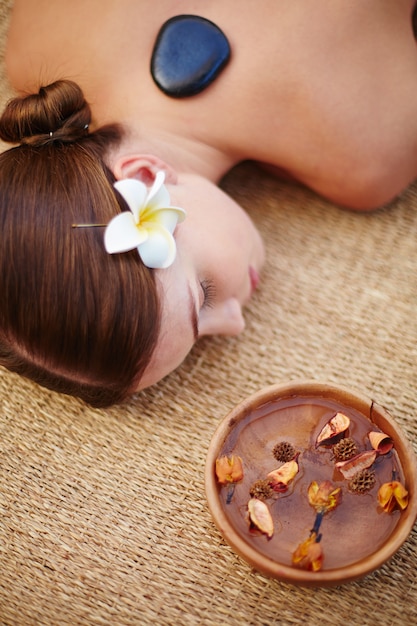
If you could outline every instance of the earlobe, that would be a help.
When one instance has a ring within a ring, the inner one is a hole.
[[[116,158],[112,168],[115,176],[118,181],[127,178],[134,178],[141,181],[147,186],[151,186],[154,181],[156,174],[160,171],[164,171],[166,176],[165,183],[172,184],[176,184],[178,176],[174,168],[158,157],[153,155],[141,154],[132,154],[128,155],[122,155]]]

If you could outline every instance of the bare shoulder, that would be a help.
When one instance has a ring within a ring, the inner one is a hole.
[[[114,0],[53,0],[15,0],[11,18],[6,51],[6,69],[10,83],[18,91],[31,91],[40,85],[61,78],[77,79],[86,89],[100,77],[104,80],[114,72],[116,62],[121,69],[125,59],[141,51],[141,46],[149,45],[148,39],[154,35],[155,24],[161,24],[174,0],[161,0],[157,3],[147,0],[125,0],[123,4]]]
[[[339,203],[358,208],[372,208],[389,201],[417,176],[417,50],[412,28],[414,1],[342,2],[319,2],[309,6],[304,2],[304,20],[294,12],[290,15],[291,28],[282,33],[286,51],[286,64],[282,66],[282,72],[263,89],[263,107],[247,126],[245,139],[258,160],[278,165],[321,194]],[[279,91],[273,85],[279,82]],[[256,110],[254,99],[252,110]]]
[[[40,85],[62,77],[58,75],[58,66],[61,62],[59,41],[63,33],[67,31],[69,38],[74,32],[74,21],[71,17],[70,13],[61,0],[51,3],[46,0],[14,0],[7,42],[5,59],[6,65],[6,70],[10,84],[18,92],[27,93],[37,90]],[[76,0],[72,3],[67,4],[74,9],[80,3]],[[67,52],[70,58],[74,51],[70,47]],[[64,73],[66,68],[61,68]]]

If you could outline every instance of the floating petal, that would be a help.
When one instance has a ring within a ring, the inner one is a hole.
[[[341,472],[344,478],[348,480],[352,479],[355,474],[360,471],[368,468],[372,466],[378,454],[377,450],[369,450],[360,453],[356,455],[350,459],[346,461],[337,462],[335,465],[337,469]]]
[[[389,436],[384,433],[376,431],[371,431],[368,435],[372,447],[376,450],[381,454],[386,454],[392,449],[394,445],[393,440]]]
[[[274,530],[273,520],[267,505],[262,501],[256,498],[251,498],[248,503],[248,507],[250,523],[269,538],[272,537]]]
[[[338,411],[327,423],[321,431],[317,439],[316,445],[329,444],[338,437],[342,435],[346,432],[349,427],[350,423],[349,417],[342,413]]]
[[[293,553],[292,558],[292,563],[299,568],[315,572],[319,571],[321,569],[324,556],[321,545],[317,540],[317,535],[313,532],[310,537],[299,545]]]
[[[241,457],[234,455],[230,457],[225,455],[216,459],[216,467],[215,467],[217,479],[220,484],[233,483],[240,481],[243,477],[243,463]]]
[[[387,513],[390,513],[397,508],[404,510],[408,505],[408,492],[404,486],[398,481],[391,481],[382,485],[381,486],[378,491],[378,501],[383,510]]]
[[[310,505],[314,507],[317,512],[322,513],[326,513],[337,507],[341,500],[342,493],[340,487],[336,487],[329,481],[325,481],[319,484],[315,481],[313,481],[308,488],[308,497]]]
[[[274,491],[283,492],[288,489],[288,485],[295,477],[299,470],[299,466],[297,460],[292,460],[286,463],[285,463],[279,468],[267,474],[267,479]]]

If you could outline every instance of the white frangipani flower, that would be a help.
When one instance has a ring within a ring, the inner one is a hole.
[[[170,196],[164,184],[165,176],[164,172],[159,171],[150,190],[139,180],[129,178],[118,181],[113,186],[122,195],[130,210],[120,213],[111,220],[105,229],[104,242],[106,251],[111,254],[124,252],[137,248],[142,261],[147,267],[157,269],[169,267],[174,261],[176,253],[176,245],[173,235],[177,223],[185,218],[185,212],[182,208],[170,206]]]

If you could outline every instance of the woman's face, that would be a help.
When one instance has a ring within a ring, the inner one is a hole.
[[[261,238],[249,217],[241,207],[215,185],[202,177],[191,175],[180,175],[177,184],[167,185],[171,198],[171,205],[183,207],[187,214],[186,219],[178,225],[174,234],[177,246],[177,255],[173,264],[167,269],[155,270],[161,296],[162,317],[160,334],[151,360],[137,388],[142,389],[155,383],[172,371],[183,361],[199,336],[215,334],[232,335],[240,333],[244,327],[242,307],[250,298],[259,280],[259,273],[264,261],[264,250]]]

